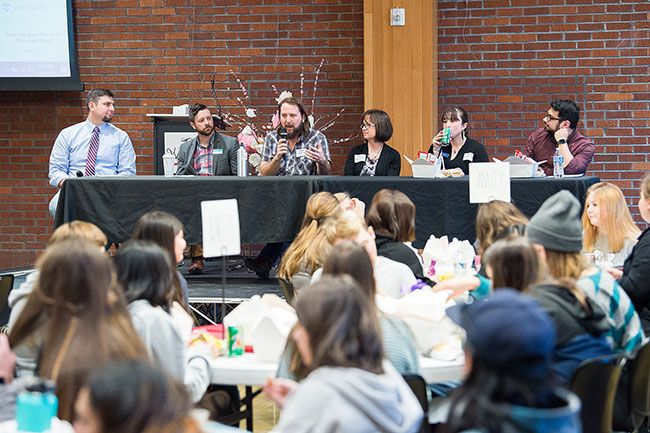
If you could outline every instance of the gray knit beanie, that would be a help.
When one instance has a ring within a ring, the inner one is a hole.
[[[547,199],[529,221],[526,231],[528,238],[532,241],[542,245],[549,250],[564,252],[579,252],[582,248],[582,228],[580,220],[581,206],[575,196],[566,190],[562,190]]]

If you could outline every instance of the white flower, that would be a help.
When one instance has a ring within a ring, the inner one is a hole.
[[[248,125],[247,125],[242,129],[241,134],[245,136],[248,135],[253,135],[253,132],[250,126]]]
[[[287,98],[293,97],[292,93],[289,91],[282,91],[279,96],[276,100],[278,104],[283,100]]]
[[[246,116],[249,118],[255,118],[256,116],[255,109],[251,108],[247,108],[249,109],[246,109]]]

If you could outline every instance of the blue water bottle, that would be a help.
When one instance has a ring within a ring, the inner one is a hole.
[[[25,432],[43,432],[51,430],[51,419],[57,415],[58,407],[58,400],[54,392],[55,387],[53,381],[36,378],[34,382],[26,386],[26,391],[19,394],[17,398],[16,407],[16,418],[18,431]]]
[[[556,178],[560,178],[564,177],[564,176],[563,159],[564,161],[563,155],[560,154],[559,149],[560,148],[556,148],[556,150],[553,156],[553,176]]]

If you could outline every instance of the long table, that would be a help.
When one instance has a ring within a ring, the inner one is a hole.
[[[474,240],[477,205],[469,203],[469,178],[431,179],[404,177],[289,176],[281,177],[190,177],[137,176],[133,177],[85,177],[67,179],[61,191],[55,222],[57,226],[76,219],[92,222],[100,227],[112,242],[122,242],[128,239],[137,220],[142,214],[152,210],[161,210],[176,215],[184,224],[186,241],[191,244],[201,242],[201,216],[200,205],[202,201],[235,198],[238,202],[242,242],[258,243],[287,241],[293,238],[300,228],[307,200],[311,194],[321,191],[339,192],[346,191],[364,201],[369,206],[375,193],[384,188],[398,189],[409,196],[416,206],[416,245],[423,245],[431,234]],[[598,177],[511,179],[511,200],[526,216],[532,216],[546,198],[563,189],[569,190],[583,203],[587,187],[599,181]]]

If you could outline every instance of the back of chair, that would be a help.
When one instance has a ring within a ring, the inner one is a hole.
[[[570,384],[570,390],[577,394],[582,403],[581,416],[583,432],[596,433],[611,433],[615,397],[617,385],[621,374],[624,357],[617,355],[612,355],[590,359],[581,363],[575,371]]]
[[[647,339],[646,342],[637,350],[635,358],[629,362],[631,362],[629,369],[630,379],[629,396],[631,421],[635,429],[639,427],[645,418],[650,417],[650,344]]]
[[[429,433],[428,414],[428,403],[427,386],[425,380],[421,376],[413,374],[408,375],[403,375],[404,380],[408,385],[420,403],[424,413],[424,415],[420,431],[420,433]]]
[[[278,282],[284,293],[286,301],[291,305],[293,305],[293,301],[295,296],[295,289],[291,281],[282,278],[278,278]]]
[[[4,275],[0,275],[0,327],[7,325],[9,320],[10,310],[8,303],[8,297],[13,287],[14,281],[14,275],[10,274],[6,274]]]

